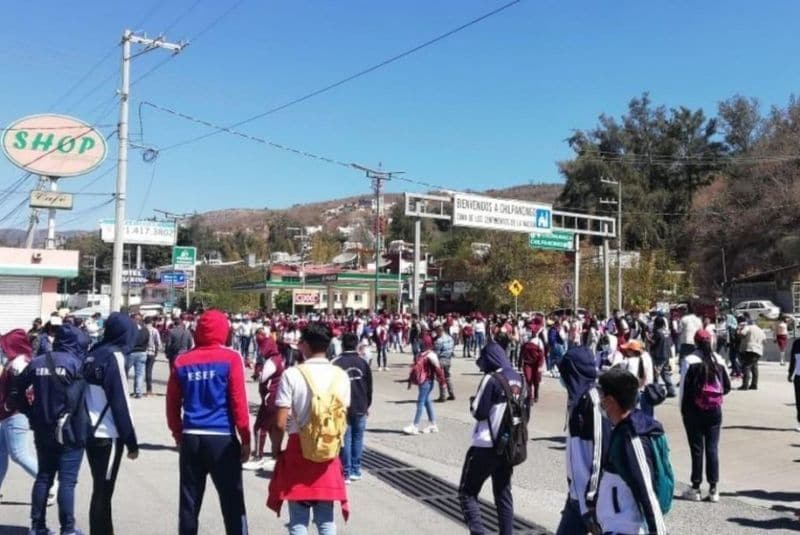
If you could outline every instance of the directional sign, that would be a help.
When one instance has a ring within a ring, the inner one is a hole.
[[[173,252],[172,263],[175,268],[194,269],[196,263],[197,249],[196,247],[182,246],[173,247]]]
[[[187,280],[187,276],[185,272],[179,271],[165,271],[160,273],[160,279],[161,283],[171,285],[177,287],[185,287]]]
[[[548,234],[544,234],[534,233],[529,236],[529,246],[534,249],[538,249],[570,252],[574,251],[574,233],[567,231],[555,230]]]
[[[549,233],[552,228],[552,205],[511,199],[503,199],[467,194],[453,194],[453,224],[457,226],[529,233]]]
[[[508,289],[511,294],[515,297],[519,296],[523,292],[524,287],[520,281],[515,279],[508,285]]]

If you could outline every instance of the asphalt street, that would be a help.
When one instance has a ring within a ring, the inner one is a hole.
[[[792,386],[786,379],[786,368],[770,363],[763,365],[759,391],[734,391],[725,399],[721,454],[721,500],[718,504],[686,502],[676,498],[666,521],[672,534],[756,534],[766,530],[778,534],[800,532],[800,522],[793,520],[793,511],[800,508],[800,494],[796,483],[800,466],[800,433],[795,431],[795,411]],[[457,400],[435,405],[440,433],[406,437],[400,430],[412,420],[417,390],[405,388],[410,354],[391,354],[389,372],[375,372],[375,398],[368,422],[367,446],[457,485],[464,455],[469,445],[472,424],[467,403],[481,377],[473,360],[455,359],[453,368]],[[123,461],[114,501],[114,516],[117,533],[171,534],[177,532],[178,458],[165,423],[163,394],[167,371],[166,363],[160,359],[155,369],[159,396],[131,401],[142,451],[137,461]],[[554,531],[565,498],[564,447],[565,394],[557,379],[546,378],[532,417],[528,461],[515,470],[513,482],[516,515]],[[337,514],[341,534],[466,533],[464,526],[366,472],[364,479],[349,486],[352,517],[346,524]],[[2,490],[4,501],[0,506],[0,535],[27,534],[31,479],[12,463]],[[244,482],[250,532],[255,533],[285,533],[286,507],[279,518],[265,507],[268,473],[244,472]],[[667,430],[676,478],[682,483],[689,479],[689,450],[675,400],[669,400],[655,411]],[[224,532],[216,493],[209,481],[201,516],[201,534],[218,534]],[[77,489],[77,515],[79,526],[87,529],[91,478],[85,461]],[[57,508],[49,508],[50,528],[57,528]],[[258,400],[255,383],[247,384],[253,405]],[[483,496],[491,501],[490,485],[486,483]]]

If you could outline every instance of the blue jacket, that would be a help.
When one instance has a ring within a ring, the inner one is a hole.
[[[507,400],[504,388],[500,382],[492,376],[496,372],[501,373],[506,379],[514,392],[522,396],[525,403],[527,403],[527,387],[522,376],[514,370],[503,348],[493,341],[484,346],[476,363],[480,370],[485,374],[478,387],[477,393],[471,400],[471,412],[476,421],[472,438],[472,446],[477,447],[492,448],[493,444],[492,437],[497,435],[506,407]]]
[[[103,339],[92,348],[85,361],[83,372],[89,386],[86,397],[86,406],[91,418],[92,425],[96,427],[95,438],[119,438],[126,446],[129,452],[138,451],[138,443],[130,412],[127,381],[125,373],[125,357],[129,354],[138,333],[138,329],[132,319],[125,314],[116,312],[110,315],[106,322]]]
[[[14,382],[14,393],[18,406],[25,407],[22,411],[28,416],[31,427],[35,434],[53,433],[59,416],[68,408],[64,386],[61,380],[51,377],[45,353],[33,359]],[[56,373],[69,382],[80,376],[81,362],[79,355],[85,353],[88,343],[88,337],[79,329],[71,325],[62,325],[57,330],[51,354],[53,359]],[[25,393],[29,387],[33,387],[33,405],[28,403]]]

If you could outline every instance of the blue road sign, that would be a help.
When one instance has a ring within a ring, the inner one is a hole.
[[[535,227],[538,229],[547,230],[551,229],[551,222],[552,210],[545,208],[537,208],[535,212]]]

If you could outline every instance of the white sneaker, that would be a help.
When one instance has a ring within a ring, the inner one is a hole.
[[[362,479],[362,476],[360,475],[351,475],[349,478],[349,480],[353,482],[358,481]]]
[[[388,367],[383,367],[383,370],[384,372],[389,371]]]
[[[263,459],[254,459],[247,462],[242,465],[242,470],[252,471],[256,471],[262,469],[264,463]]]
[[[691,501],[699,502],[702,498],[700,489],[689,488],[682,494],[682,498],[686,500]]]
[[[260,470],[263,471],[274,471],[276,463],[275,459],[270,458],[266,458],[262,460]]]
[[[416,426],[412,424],[403,428],[403,433],[410,435],[416,435],[420,434],[420,431],[417,426]]]
[[[435,424],[430,424],[421,432],[426,433],[438,433],[439,429],[437,425]]]
[[[718,489],[714,489],[712,493],[710,490],[709,497],[710,502],[714,503],[718,503],[720,499],[720,494]]]

